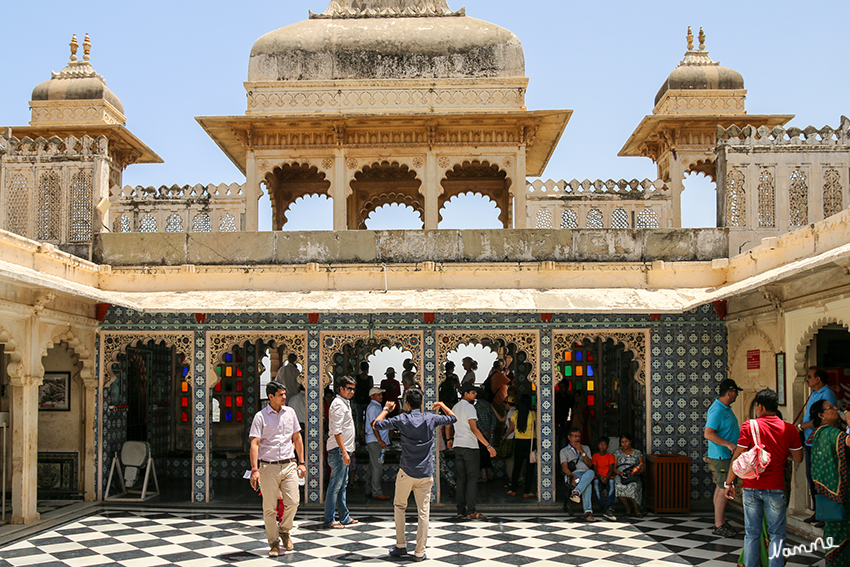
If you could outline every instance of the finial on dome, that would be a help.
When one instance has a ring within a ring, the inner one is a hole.
[[[694,37],[693,35],[691,26],[688,26],[688,32],[686,37],[687,39],[687,49],[691,51],[694,47],[693,41]]]
[[[702,51],[704,51],[706,46],[705,45],[705,35],[701,26],[700,29],[698,38],[700,43],[698,48]]]
[[[83,57],[85,61],[89,61],[90,59],[91,42],[88,33],[86,33],[83,44],[84,51],[84,55]]]
[[[78,48],[78,44],[77,39],[75,34],[73,34],[72,39],[70,43],[71,52],[70,61],[77,61],[77,57],[76,55]]]

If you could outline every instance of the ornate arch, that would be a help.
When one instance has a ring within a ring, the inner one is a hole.
[[[365,165],[359,171],[355,172],[353,178],[348,184],[349,191],[346,204],[348,229],[359,230],[365,229],[366,220],[373,211],[382,205],[398,203],[410,206],[424,218],[424,198],[422,194],[422,182],[416,170],[404,163],[396,160],[390,161],[384,160]],[[350,164],[357,166],[357,160],[350,160]]]
[[[438,222],[442,222],[443,218],[442,213],[452,201],[454,199],[463,195],[478,196],[482,197],[487,201],[492,202],[500,213],[499,221],[502,221],[501,214],[502,210],[498,201],[492,196],[480,191],[470,190],[468,191],[464,191],[457,193],[446,199],[443,199],[441,194],[439,205],[438,216]]]
[[[457,164],[447,170],[440,184],[442,191],[438,198],[438,208],[440,212],[451,198],[464,193],[480,194],[493,200],[500,212],[499,219],[502,223],[504,228],[510,228],[512,224],[512,208],[510,188],[512,183],[505,170],[498,165],[486,160],[468,160]]]
[[[233,331],[219,331],[207,333],[207,358],[210,370],[207,374],[208,381],[207,388],[212,388],[221,378],[216,370],[218,363],[224,362],[224,355],[235,346],[243,347],[258,340],[262,340],[277,348],[283,347],[286,353],[294,352],[305,366],[307,362],[307,331],[257,331],[253,332]],[[301,374],[301,381],[307,372]]]
[[[747,338],[754,336],[762,338],[768,345],[771,351],[777,352],[772,339],[763,331],[757,327],[754,326],[749,328],[738,338],[729,358],[728,363],[727,371],[731,372],[738,355],[743,346],[742,346]]]
[[[264,174],[263,178],[271,201],[273,225],[274,230],[281,230],[287,221],[286,214],[298,198],[313,195],[324,195],[332,198],[330,190],[331,184],[324,172],[320,171],[318,167],[305,161],[301,162],[296,161],[279,165]]]
[[[0,343],[4,343],[4,353],[10,355],[10,362],[7,368],[7,373],[9,377],[22,378],[25,374],[25,370],[23,367],[23,355],[12,335],[7,329],[0,327]]]
[[[699,159],[686,157],[684,161],[685,171],[684,170],[685,176],[690,173],[702,174],[716,184],[716,160],[713,158]]]
[[[594,339],[598,338],[611,339],[616,343],[623,344],[626,350],[633,353],[634,359],[639,365],[633,378],[640,384],[646,387],[646,369],[648,365],[647,350],[649,330],[553,330],[553,353],[557,353],[572,349],[572,345],[589,338]]]
[[[361,212],[363,215],[363,226],[359,228],[365,228],[365,222],[376,210],[385,205],[397,204],[406,206],[412,208],[419,216],[424,223],[424,207],[419,199],[413,196],[402,193],[392,192],[388,192],[377,195],[362,205]]]
[[[47,342],[42,351],[40,357],[45,357],[50,349],[62,342],[67,343],[82,364],[82,368],[80,373],[80,377],[84,384],[90,387],[96,384],[96,378],[94,374],[94,360],[91,353],[70,326],[63,331],[58,332],[52,339]]]
[[[797,350],[795,354],[795,366],[796,376],[805,376],[807,372],[807,350],[818,331],[831,324],[836,324],[850,330],[850,326],[847,322],[835,317],[828,316],[815,320],[803,334],[797,346]]]
[[[169,331],[146,333],[130,331],[104,331],[100,333],[101,341],[100,353],[101,359],[101,368],[105,371],[104,380],[104,388],[109,387],[117,377],[114,371],[114,365],[118,363],[118,355],[126,352],[127,348],[141,343],[145,344],[152,341],[156,344],[161,344],[172,347],[185,356],[189,370],[186,379],[191,380],[194,368],[192,361],[194,357],[193,332]]]
[[[489,339],[492,343],[499,339],[508,343],[515,343],[518,350],[526,353],[527,361],[531,368],[527,378],[529,382],[537,383],[540,371],[540,331],[504,330],[471,330],[469,331],[437,331],[436,335],[437,349],[437,361],[442,361],[446,359],[447,355],[461,345],[466,344],[479,344],[486,346],[485,341]]]
[[[323,388],[331,384],[330,370],[333,366],[333,355],[349,345],[353,345],[360,340],[379,339],[377,340],[387,339],[391,344],[411,353],[416,366],[416,380],[420,385],[424,384],[423,373],[424,358],[422,347],[424,336],[424,331],[373,331],[370,336],[369,331],[344,331],[336,332],[332,331],[320,332],[320,374]]]

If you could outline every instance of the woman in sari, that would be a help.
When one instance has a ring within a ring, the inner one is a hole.
[[[848,476],[847,463],[850,438],[845,428],[850,426],[850,418],[845,417],[847,424],[842,422],[837,408],[829,400],[819,400],[812,406],[811,413],[813,424],[816,429],[812,437],[812,474],[817,494],[844,506],[846,520],[825,521],[824,539],[827,543],[831,539],[834,547],[827,550],[825,555],[826,565],[833,567],[850,566],[850,554],[847,549],[850,544],[850,498],[847,494]]]

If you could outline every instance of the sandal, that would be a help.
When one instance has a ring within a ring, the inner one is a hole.
[[[465,520],[467,517],[467,515],[460,513],[458,513],[456,517],[457,520]]]
[[[594,522],[598,522],[597,521],[592,515],[589,511],[588,513],[585,513],[585,520],[590,523]]]
[[[487,519],[487,517],[480,513],[476,512],[470,514],[466,516],[467,519],[482,520]]]
[[[324,527],[327,529],[344,529],[345,527],[344,525],[338,522],[334,522],[330,524],[326,524]]]
[[[341,524],[345,527],[352,525],[359,524],[359,521],[355,519],[349,519],[351,520],[347,523],[345,524]]]

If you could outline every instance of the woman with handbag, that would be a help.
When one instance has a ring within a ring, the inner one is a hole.
[[[616,459],[616,466],[614,470],[616,494],[626,508],[626,515],[632,515],[630,503],[633,507],[635,516],[642,518],[641,508],[642,496],[642,475],[645,470],[642,452],[633,446],[633,440],[630,434],[625,433],[620,436],[620,448],[613,452]]]
[[[826,564],[832,566],[850,566],[850,553],[847,548],[850,544],[850,498],[847,494],[848,473],[847,469],[848,447],[850,447],[850,436],[846,432],[846,428],[850,426],[850,416],[844,416],[844,423],[837,408],[827,399],[816,401],[812,407],[811,413],[813,425],[816,429],[812,437],[812,477],[815,485],[817,520],[825,521],[824,538],[827,542],[831,537],[834,547],[826,552]]]
[[[518,402],[516,411],[511,417],[508,432],[508,436],[515,431],[514,443],[515,455],[511,479],[510,489],[507,493],[508,496],[515,496],[519,485],[519,479],[523,466],[525,467],[524,480],[524,497],[533,498],[532,484],[536,467],[532,463],[531,458],[532,444],[535,438],[536,414],[531,408],[531,397],[527,394],[521,396]],[[536,464],[536,457],[534,463]]]

